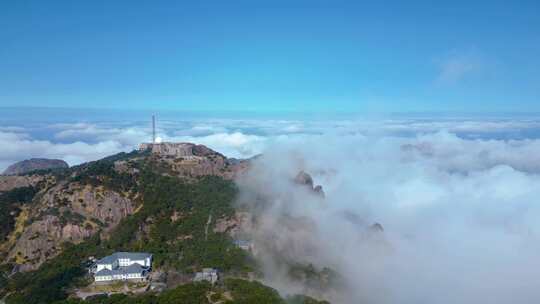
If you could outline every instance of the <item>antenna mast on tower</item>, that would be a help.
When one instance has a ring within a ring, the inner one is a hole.
[[[156,139],[155,124],[155,115],[152,115],[152,143],[154,144],[156,143]]]

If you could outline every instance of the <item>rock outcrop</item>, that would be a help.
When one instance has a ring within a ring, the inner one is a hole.
[[[302,170],[296,176],[294,180],[297,184],[302,185],[309,186],[307,187],[313,188],[314,183],[312,178],[309,174]]]
[[[249,166],[249,160],[243,160],[229,159],[223,155],[203,145],[198,145],[190,143],[166,143],[145,143],[141,144],[139,149],[142,151],[150,151],[152,159],[160,164],[167,174],[190,178],[209,175],[213,175],[220,176],[227,179],[233,179],[247,170]]]
[[[30,186],[32,184],[31,182],[31,178],[28,176],[0,176],[0,192],[1,192],[9,191],[15,188],[24,187]]]
[[[24,160],[16,163],[8,167],[3,173],[5,175],[16,175],[23,174],[37,170],[53,169],[64,168],[68,168],[69,166],[65,161],[57,159],[31,158],[33,159]]]
[[[373,224],[369,227],[370,231],[380,233],[384,232],[384,230],[383,226],[379,223],[378,224],[377,222]]]
[[[3,192],[9,191],[13,189],[23,187],[34,186],[40,182],[45,180],[50,177],[39,175],[26,176],[8,175],[0,175],[0,193]]]
[[[20,233],[20,235],[11,246],[7,256],[8,260],[20,265],[20,271],[31,270],[35,269],[48,259],[60,253],[62,244],[66,242],[78,243],[101,230],[106,234],[117,225],[125,217],[134,212],[134,205],[132,201],[118,193],[100,187],[82,186],[77,183],[70,183],[66,184],[60,184],[49,189],[42,194],[31,210],[25,215],[26,219],[21,219],[28,222]]]
[[[36,269],[47,259],[56,255],[60,252],[62,243],[69,241],[77,243],[96,232],[92,226],[84,227],[71,223],[62,225],[59,216],[47,215],[39,220],[32,223],[26,227],[16,242],[15,245],[8,255],[8,259],[18,265],[20,271],[27,271]]]
[[[32,202],[20,206],[20,212],[13,214],[15,221],[14,229],[0,246],[0,261],[14,264],[19,271],[26,271],[36,269],[42,264],[60,253],[65,242],[78,243],[100,232],[102,238],[108,238],[111,231],[126,217],[136,212],[136,203],[138,199],[137,178],[143,165],[149,167],[157,173],[182,177],[188,180],[207,175],[215,175],[231,180],[249,168],[251,161],[231,159],[204,146],[187,143],[164,143],[162,144],[143,144],[140,149],[148,153],[134,153],[130,155],[116,155],[104,160],[81,165],[70,169],[69,174],[59,175],[43,173],[37,173],[33,175],[18,175],[0,176],[0,192],[7,191],[18,187],[33,186],[39,191],[33,198]],[[232,219],[221,219],[216,225],[216,229],[235,234],[250,222],[247,215],[238,214]],[[126,187],[105,183],[113,177],[119,182],[126,181]],[[175,213],[171,218],[172,222],[182,220],[185,214]],[[142,228],[141,234],[150,233]],[[153,217],[148,217],[147,222],[151,223]],[[185,238],[193,237],[187,234]]]
[[[236,212],[233,217],[225,218],[221,218],[216,220],[215,226],[213,230],[214,232],[223,233],[227,233],[234,238],[240,234],[244,233],[253,229],[253,217],[250,213],[246,212]]]
[[[325,197],[325,194],[322,186],[318,185],[314,186],[314,182],[312,177],[309,174],[302,170],[298,173],[294,179],[294,182],[299,185],[307,187],[310,191],[319,196],[324,197]]]
[[[322,197],[325,197],[325,194],[323,189],[321,185],[318,185],[314,187],[313,190],[316,194]]]

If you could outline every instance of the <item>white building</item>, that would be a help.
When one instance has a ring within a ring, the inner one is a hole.
[[[96,262],[94,272],[95,270],[94,278],[96,282],[100,282],[118,280],[145,280],[151,270],[152,254],[146,253],[118,252],[101,259]]]
[[[248,251],[252,252],[254,247],[252,242],[247,240],[235,240],[234,243],[236,246],[246,251]]]
[[[207,281],[213,284],[217,282],[218,280],[218,273],[217,269],[209,268],[203,268],[202,272],[197,272],[194,277],[193,281],[198,282],[203,281]]]

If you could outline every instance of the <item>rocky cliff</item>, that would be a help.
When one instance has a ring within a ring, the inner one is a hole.
[[[3,192],[9,191],[16,188],[27,187],[36,185],[40,181],[44,179],[44,177],[39,175],[27,176],[6,176],[0,175],[0,193]]]
[[[50,173],[42,172],[30,176],[24,175],[0,176],[0,193],[23,187],[33,187],[38,190],[32,201],[23,205],[12,202],[14,223],[6,240],[0,244],[0,258],[7,262],[16,264],[19,271],[35,270],[44,262],[59,254],[65,242],[79,243],[98,232],[105,240],[122,219],[134,213],[142,203],[137,186],[140,180],[140,171],[144,166],[162,175],[175,176],[195,181],[200,176],[216,175],[230,180],[248,169],[249,161],[228,159],[224,156],[204,146],[187,143],[165,143],[159,144],[141,145],[141,149],[128,154],[123,153],[97,161]]]
[[[157,163],[162,169],[164,173],[171,175],[176,175],[181,177],[192,178],[209,175],[219,176],[228,179],[233,179],[247,170],[249,166],[249,160],[243,160],[229,159],[223,155],[203,145],[198,145],[190,143],[143,143],[140,147],[140,151],[149,151],[151,155],[151,159]]]
[[[50,303],[68,298],[76,285],[84,282],[85,264],[91,257],[101,257],[115,250],[146,251],[154,253],[154,270],[167,273],[191,273],[209,265],[220,269],[224,277],[230,276],[256,278],[262,270],[254,260],[262,253],[275,252],[293,247],[289,252],[303,252],[298,243],[287,237],[288,232],[305,233],[314,231],[314,224],[305,219],[286,217],[277,222],[278,234],[286,237],[269,239],[273,234],[260,233],[261,227],[268,226],[269,221],[253,215],[252,211],[239,208],[235,203],[239,194],[237,185],[230,181],[246,172],[252,164],[251,160],[230,159],[204,146],[186,143],[143,144],[139,151],[114,155],[101,160],[62,170],[39,172],[32,176],[8,176],[0,178],[0,200],[7,202],[11,209],[0,208],[0,215],[13,215],[14,221],[10,220],[4,227],[5,234],[0,242],[0,295],[6,295],[6,303]],[[311,177],[306,172],[295,187],[317,194],[322,193],[322,188],[313,185]],[[232,239],[249,242],[247,249],[232,242]],[[327,271],[321,271],[320,281],[330,281]],[[301,278],[305,271],[298,271]],[[263,247],[260,243],[271,244]]]
[[[33,159],[24,160],[16,163],[8,167],[3,173],[5,175],[14,175],[23,174],[34,171],[38,170],[55,169],[64,169],[69,167],[65,161],[57,159],[31,158]]]
[[[299,185],[307,187],[307,189],[321,197],[324,197],[325,195],[322,185],[318,185],[314,186],[314,182],[312,176],[307,173],[304,171],[300,171],[296,176],[294,180],[295,183]]]
[[[19,264],[22,271],[35,269],[45,261],[59,253],[64,242],[78,243],[101,230],[105,236],[112,229],[117,226],[121,219],[134,212],[134,203],[123,195],[113,191],[98,187],[76,183],[61,183],[39,194],[36,198],[31,208],[26,208],[16,220],[24,226],[14,233],[18,235],[3,246],[6,251],[7,261]]]

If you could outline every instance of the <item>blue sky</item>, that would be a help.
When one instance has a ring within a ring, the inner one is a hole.
[[[0,6],[0,106],[18,106],[182,110],[194,111],[319,112],[500,112],[521,112],[540,111],[540,4],[535,1],[450,1],[435,4],[431,1],[406,1],[362,3],[357,1],[136,1],[24,1],[1,1]]]

